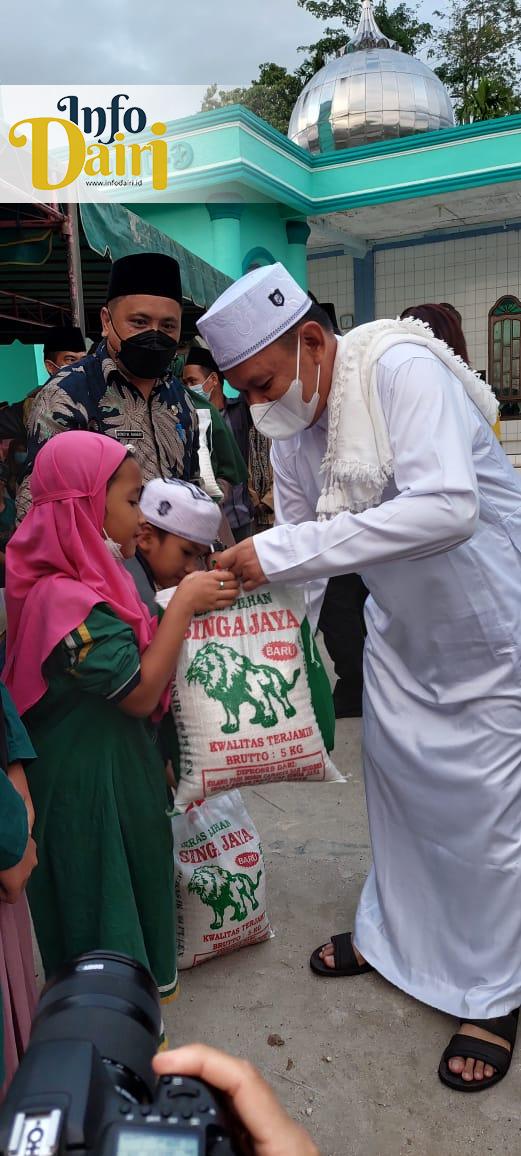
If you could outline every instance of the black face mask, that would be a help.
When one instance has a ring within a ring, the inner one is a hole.
[[[150,379],[162,376],[168,369],[175,355],[179,342],[163,332],[151,329],[140,332],[127,339],[121,339],[111,319],[111,323],[116,334],[120,338],[121,346],[117,358],[132,376],[142,379]]]

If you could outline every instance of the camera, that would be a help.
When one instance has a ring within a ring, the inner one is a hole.
[[[140,963],[117,953],[97,951],[78,956],[48,982],[42,993],[32,1027],[30,1043],[0,1111],[0,1153],[4,1156],[62,1156],[71,1151],[77,1156],[247,1156],[248,1147],[238,1147],[237,1123],[215,1091],[199,1080],[165,1075],[157,1081],[150,1064],[158,1048],[162,1025],[158,991],[150,974]]]

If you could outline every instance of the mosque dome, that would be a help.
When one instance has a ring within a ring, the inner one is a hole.
[[[448,93],[436,74],[421,61],[401,51],[398,45],[385,37],[376,24],[372,0],[363,0],[361,19],[354,37],[338,55],[327,62],[304,87],[293,109],[288,131],[291,140],[314,154],[390,140],[405,136],[454,126],[454,113]]]

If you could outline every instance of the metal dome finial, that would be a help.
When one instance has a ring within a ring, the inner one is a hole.
[[[372,48],[381,48],[401,51],[401,46],[384,35],[378,26],[375,18],[373,0],[362,0],[362,11],[358,27],[354,36],[348,44],[337,54],[342,55]]]
[[[331,58],[306,84],[296,101],[288,129],[290,139],[313,154],[323,154],[335,150],[367,145],[454,126],[454,113],[448,93],[438,76],[424,63],[404,51],[397,51],[398,46],[379,29],[375,19],[372,0],[363,0],[361,19],[354,37],[341,54]]]

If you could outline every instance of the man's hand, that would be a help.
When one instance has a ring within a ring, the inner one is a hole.
[[[255,1156],[319,1156],[318,1150],[307,1133],[289,1117],[278,1101],[274,1093],[255,1068],[246,1061],[236,1058],[204,1045],[194,1044],[156,1055],[152,1064],[156,1073],[195,1077],[204,1080],[211,1086],[225,1093],[231,1101],[234,1112],[251,1139]]]
[[[217,568],[228,570],[235,574],[241,583],[245,591],[251,591],[266,584],[268,580],[259,563],[253,538],[249,538],[217,555]]]

